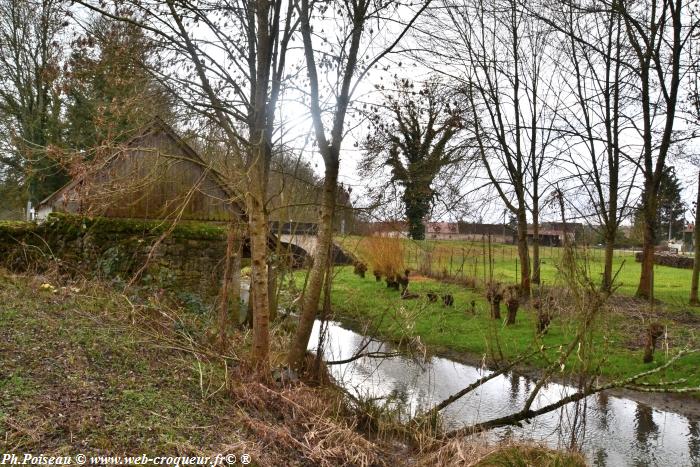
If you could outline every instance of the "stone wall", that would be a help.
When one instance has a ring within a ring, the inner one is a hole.
[[[204,298],[214,297],[218,293],[226,247],[226,229],[222,226],[199,223],[181,223],[164,236],[169,227],[167,223],[147,221],[99,218],[86,218],[54,213],[42,224],[19,222],[0,222],[0,266],[19,271],[30,269],[37,270],[56,267],[66,273],[95,275],[101,278],[128,282],[145,265],[139,280],[140,284],[194,293]]]
[[[694,259],[691,257],[684,256],[668,253],[654,253],[654,264],[678,268],[689,269],[693,269]],[[636,252],[635,256],[636,262],[641,262],[643,257],[642,252]]]

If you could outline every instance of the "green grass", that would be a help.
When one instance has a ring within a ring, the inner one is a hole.
[[[517,258],[517,249],[515,245],[492,244],[490,256],[487,243],[468,241],[427,240],[417,241],[402,239],[406,266],[416,270],[427,263],[430,256],[431,270],[436,273],[446,271],[449,275],[459,277],[472,276],[483,282],[490,280],[489,256],[493,265],[492,271],[494,280],[503,282],[514,283],[519,279],[519,262]],[[682,306],[688,303],[690,289],[692,270],[658,266],[654,267],[655,298],[676,307]],[[630,296],[635,295],[641,271],[641,264],[636,262],[633,252],[616,250],[613,263],[615,272],[618,272],[615,284],[619,293]],[[541,279],[543,284],[552,284],[556,279],[558,272],[557,266],[564,248],[556,247],[540,246],[541,266]],[[596,280],[601,280],[604,266],[603,260],[604,252],[602,248],[581,248],[580,252],[585,255],[590,277]],[[363,258],[367,259],[366,249],[367,237],[350,236],[336,239],[346,248]]]
[[[39,287],[46,279],[33,280],[9,275],[0,269],[0,356],[0,452],[22,451],[61,455],[83,452],[87,454],[142,454],[158,455],[200,452],[201,447],[212,446],[217,442],[240,442],[240,432],[233,419],[222,412],[232,410],[233,403],[224,397],[202,400],[194,356],[166,350],[155,341],[146,339],[141,329],[129,325],[128,303],[120,295],[98,287],[77,293],[68,288],[59,288],[54,292]],[[199,428],[220,424],[221,434]],[[218,375],[217,366],[204,361],[203,366]]]
[[[101,283],[40,276],[14,275],[0,268],[0,453],[59,455],[158,456],[215,456],[219,454],[251,454],[254,465],[356,465],[355,459],[369,459],[367,465],[393,465],[407,451],[367,439],[355,429],[356,417],[343,406],[344,394],[333,387],[316,388],[298,384],[281,388],[273,383],[262,385],[258,374],[247,364],[251,333],[231,331],[231,345],[225,364],[211,331],[212,314],[191,311],[168,296],[130,289],[128,300],[121,292]],[[288,337],[281,329],[272,329],[272,361],[279,361],[288,348]],[[49,282],[54,289],[41,287]]]
[[[373,328],[383,337],[394,342],[405,342],[418,336],[424,344],[436,351],[462,353],[474,360],[485,354],[488,358],[512,358],[535,346],[544,345],[553,349],[547,355],[548,360],[556,357],[557,348],[570,342],[577,330],[578,321],[570,315],[556,317],[547,334],[540,338],[536,332],[535,313],[525,307],[520,307],[515,325],[507,326],[489,317],[488,304],[482,294],[458,285],[441,283],[435,280],[422,278],[411,282],[409,289],[420,294],[422,298],[414,300],[402,300],[397,291],[387,289],[383,282],[377,283],[369,274],[365,280],[353,274],[351,267],[336,268],[333,286],[332,305],[336,316],[350,325],[371,322]],[[600,366],[601,374],[610,378],[631,375],[651,368],[665,361],[664,351],[657,349],[653,365],[642,364],[644,330],[651,319],[657,320],[668,326],[670,354],[694,339],[694,335],[700,328],[700,317],[677,310],[648,310],[645,304],[631,299],[611,300],[612,305],[602,312],[595,322],[591,348],[591,363]],[[687,356],[671,369],[658,376],[663,380],[687,378],[690,385],[700,386],[700,375],[697,371],[700,355]],[[454,294],[455,307],[445,307],[440,304],[429,303],[424,297],[428,291]],[[571,369],[582,370],[582,362],[575,356],[568,361]],[[535,366],[547,365],[545,358],[536,358],[529,363]],[[472,299],[476,302],[477,313],[474,317],[468,312]],[[300,286],[303,279],[300,273],[296,278]]]

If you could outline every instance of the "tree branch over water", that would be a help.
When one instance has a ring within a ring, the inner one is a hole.
[[[686,349],[680,351],[665,363],[653,369],[639,373],[627,378],[600,385],[590,384],[581,390],[535,410],[531,410],[527,403],[522,410],[512,414],[468,426],[446,433],[444,438],[454,438],[462,436],[466,436],[504,426],[517,425],[522,421],[526,421],[558,409],[569,403],[578,401],[595,394],[606,390],[624,388],[636,390],[640,390],[639,386],[635,385],[638,380],[658,373],[668,368],[682,357],[700,351],[700,349]],[[645,392],[674,393],[684,393],[700,391],[700,387],[670,388],[663,382],[656,385],[651,384],[641,389]]]

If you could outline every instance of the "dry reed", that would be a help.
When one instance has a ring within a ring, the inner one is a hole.
[[[363,240],[366,242],[365,249],[369,262],[375,272],[380,272],[382,276],[393,277],[402,275],[405,269],[404,254],[404,247],[401,239],[388,237],[372,236]]]

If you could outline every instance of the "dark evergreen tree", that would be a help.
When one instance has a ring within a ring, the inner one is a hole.
[[[666,166],[663,171],[658,192],[658,204],[655,233],[656,237],[659,241],[665,241],[669,239],[669,231],[671,235],[671,239],[681,238],[683,230],[685,226],[685,206],[681,197],[681,187],[673,166]],[[634,224],[634,236],[640,241],[643,230],[644,221],[639,208],[635,213]]]
[[[672,239],[681,238],[683,230],[685,226],[685,206],[681,197],[681,187],[673,166],[666,166],[662,174],[658,195],[659,199],[658,208],[657,239],[668,239],[670,234]]]
[[[74,149],[90,149],[101,145],[121,142],[131,137],[156,117],[169,120],[172,110],[172,103],[168,93],[154,78],[156,44],[144,34],[142,29],[132,24],[98,17],[89,28],[87,34],[74,41],[65,82],[65,90],[68,102],[66,114],[67,126],[66,143]]]
[[[11,185],[24,192],[22,198],[37,202],[63,184],[67,178],[62,166],[52,157],[55,146],[60,145],[61,135],[61,103],[58,82],[60,74],[60,37],[65,24],[60,0],[50,0],[34,3],[23,0],[0,0],[0,133],[2,150],[0,154],[0,182],[7,182],[4,188],[9,189]]]

